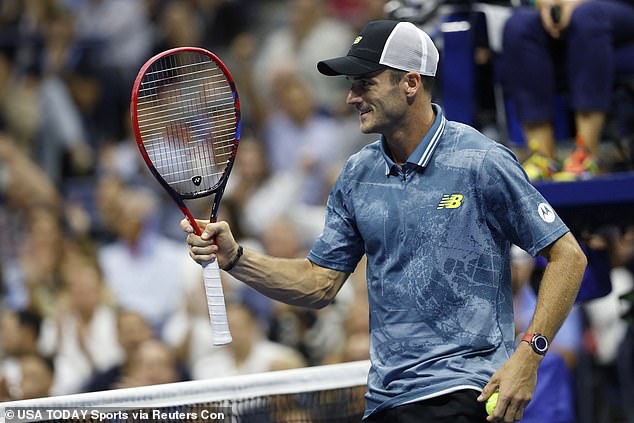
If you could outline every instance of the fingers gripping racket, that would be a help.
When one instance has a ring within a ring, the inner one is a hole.
[[[214,195],[210,216],[210,221],[215,221],[220,201],[236,156],[240,135],[240,104],[234,81],[228,69],[222,61],[212,53],[200,48],[185,47],[168,50],[152,57],[140,70],[133,86],[131,104],[131,119],[140,153],[151,172],[175,201],[198,235],[202,233],[184,201]],[[212,330],[213,345],[221,345],[232,342],[227,320],[224,297],[217,260],[203,265],[204,281]]]

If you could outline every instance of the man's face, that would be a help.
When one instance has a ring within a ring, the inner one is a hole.
[[[359,113],[360,127],[362,133],[377,133],[388,135],[394,132],[400,125],[407,111],[407,100],[405,92],[402,88],[402,81],[395,84],[388,69],[371,74],[357,77],[347,77],[351,82],[351,87],[347,99],[347,103],[355,107]]]

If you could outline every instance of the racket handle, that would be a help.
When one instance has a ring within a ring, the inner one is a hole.
[[[216,260],[203,265],[203,269],[204,283],[212,331],[212,342],[214,346],[224,345],[232,342],[232,337],[229,328],[225,305],[225,300],[220,277],[220,271]]]

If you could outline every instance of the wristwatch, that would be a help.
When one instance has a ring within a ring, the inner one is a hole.
[[[548,338],[542,334],[538,333],[526,333],[520,341],[526,342],[530,345],[534,352],[540,355],[544,356],[548,350],[550,344]]]

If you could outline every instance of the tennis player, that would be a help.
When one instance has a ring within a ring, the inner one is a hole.
[[[370,306],[371,358],[365,416],[365,422],[460,422],[513,421],[520,419],[535,387],[537,370],[552,340],[574,301],[587,260],[570,231],[528,179],[511,151],[468,126],[447,120],[431,96],[439,55],[430,37],[410,22],[372,21],[358,34],[346,56],[322,61],[316,66],[323,75],[346,75],[351,85],[346,102],[357,109],[362,133],[377,133],[381,137],[349,158],[329,196],[324,230],[305,259],[281,259],[242,249],[234,239],[226,222],[212,223],[200,221],[205,233],[196,237],[186,219],[180,225],[187,232],[191,258],[200,261],[217,259],[232,275],[274,299],[300,306],[322,307],[330,303],[364,254],[367,258],[367,279]],[[520,344],[515,346],[509,253],[511,243],[534,255],[542,254],[550,261],[545,271],[534,316]],[[483,401],[499,389],[499,399],[493,417],[487,417]]]

